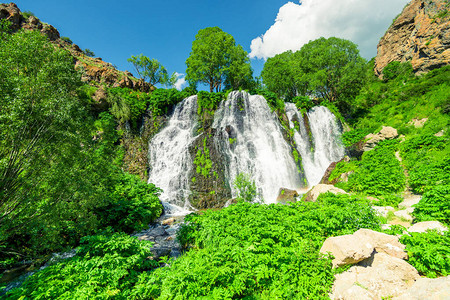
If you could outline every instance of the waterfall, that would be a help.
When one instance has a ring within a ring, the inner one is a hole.
[[[149,145],[149,159],[150,171],[148,183],[152,183],[161,188],[163,192],[160,198],[166,210],[166,213],[176,214],[181,213],[191,208],[187,200],[191,192],[189,186],[189,181],[188,174],[193,166],[188,147],[195,140],[196,129],[198,125],[197,110],[197,96],[192,96],[185,99],[176,106],[172,115],[168,123],[164,129],[154,136]]]
[[[212,126],[216,131],[215,139],[226,161],[226,176],[230,183],[233,196],[237,196],[232,184],[239,173],[247,173],[255,183],[262,197],[267,204],[275,202],[280,187],[292,189],[297,189],[301,187],[301,180],[294,160],[291,154],[291,149],[283,137],[280,126],[275,113],[272,113],[264,97],[256,95],[252,96],[245,92],[231,92],[227,100],[222,102],[215,114],[214,122]]]
[[[307,114],[308,122],[310,126],[310,132],[308,132],[303,118],[301,114],[293,103],[286,103],[286,114],[289,120],[290,127],[294,129],[294,139],[298,151],[302,158],[302,163],[309,186],[313,186],[319,183],[325,171],[330,164],[343,158],[344,154],[344,148],[340,141],[341,129],[334,114],[330,112],[328,108],[321,106],[313,107]]]

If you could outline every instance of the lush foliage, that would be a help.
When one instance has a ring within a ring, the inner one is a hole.
[[[229,34],[224,32],[218,27],[208,27],[199,31],[192,44],[192,50],[186,62],[187,67],[186,72],[188,81],[195,86],[200,82],[210,86],[210,92],[216,91],[217,92],[221,91],[223,85],[232,89],[247,88],[253,82],[252,71],[247,54],[240,45],[236,45],[233,37]]]
[[[353,162],[354,166],[354,173],[349,176],[348,182],[344,183],[340,183],[340,186],[351,191],[365,193],[378,196],[380,195],[393,194],[403,191],[405,184],[405,176],[399,161],[395,158],[395,152],[397,148],[398,141],[392,140],[383,142],[378,145],[373,150],[365,152],[362,156],[361,162]],[[347,171],[349,170],[341,168]]]
[[[194,298],[207,297],[225,299],[251,297],[266,299],[304,298],[327,299],[327,294],[333,280],[330,261],[320,256],[318,251],[326,236],[351,233],[360,228],[380,229],[374,212],[366,201],[344,195],[324,194],[314,203],[299,202],[289,205],[261,205],[242,202],[219,211],[207,211],[202,215],[193,214],[187,217],[188,224],[181,230],[179,238],[183,244],[190,244],[193,249],[172,263],[170,268],[164,268],[142,275],[141,284],[137,287],[142,298],[146,296],[166,298]]]
[[[415,205],[415,209],[413,215],[418,222],[423,221],[437,220],[445,224],[450,225],[450,184],[444,185],[438,185],[424,193],[419,203]]]
[[[131,56],[128,60],[128,62],[132,63],[141,79],[148,81],[151,85],[155,85],[159,83],[164,85],[168,84],[169,85],[173,85],[176,78],[176,74],[169,77],[168,73],[166,69],[159,61],[155,59],[151,59],[147,57],[142,54],[135,56]]]
[[[450,235],[448,231],[443,234],[436,231],[428,231],[425,233],[412,233],[409,235],[404,235],[401,237],[400,242],[406,245],[406,249],[409,257],[408,262],[412,265],[422,274],[432,278],[439,276],[446,276],[450,275]]]
[[[28,278],[23,285],[8,294],[8,299],[80,299],[84,298],[101,299],[129,299],[131,295],[131,289],[138,279],[138,275],[144,270],[148,270],[157,266],[157,262],[149,258],[151,254],[150,250],[152,243],[147,241],[140,241],[136,238],[123,234],[87,236],[83,238],[75,256],[59,263],[48,267]]]
[[[408,182],[413,191],[421,193],[434,189],[438,185],[448,184],[450,181],[450,145],[448,136],[437,137],[433,134],[422,134],[408,138],[401,146],[401,154],[404,160],[404,163],[409,173],[409,177]]]
[[[294,53],[288,51],[268,59],[264,66],[261,75],[266,86],[270,91],[277,93],[279,97],[286,99],[291,99],[298,95],[317,97],[336,103],[341,106],[359,93],[360,89],[364,83],[365,75],[365,61],[360,56],[356,45],[347,40],[332,37],[328,39],[322,38],[312,41],[306,44],[298,51]]]
[[[236,177],[235,181],[233,182],[233,186],[236,192],[236,200],[239,202],[243,201],[252,203],[253,202],[258,202],[263,203],[263,200],[259,194],[255,183],[248,174],[243,173],[239,173]]]

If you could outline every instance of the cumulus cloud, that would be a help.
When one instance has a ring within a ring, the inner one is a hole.
[[[186,84],[185,75],[181,73],[175,72],[175,73],[177,77],[177,81],[175,83],[175,88],[178,90],[182,90]]]
[[[297,51],[305,44],[312,40],[322,37],[327,38],[333,36],[340,38],[348,39],[357,44],[363,57],[370,58],[376,55],[376,47],[379,40],[390,25],[394,17],[400,13],[409,0],[304,0],[297,3],[289,2],[280,8],[274,24],[261,36],[252,40],[250,57],[266,59],[287,50]]]

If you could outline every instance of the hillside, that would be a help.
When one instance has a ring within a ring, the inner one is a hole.
[[[318,38],[296,52],[288,51],[266,61],[266,86],[246,77],[239,86],[239,76],[229,76],[222,86],[238,86],[236,90],[221,88],[223,74],[210,84],[220,92],[196,92],[194,85],[181,91],[154,87],[114,68],[100,58],[94,58],[34,16],[21,12],[15,4],[0,4],[0,289],[0,296],[9,299],[335,299],[445,299],[450,297],[450,66],[446,56],[448,52],[446,1],[412,1],[394,22],[380,42],[377,58],[368,62],[359,56],[356,44],[339,38]],[[215,32],[220,40],[232,38],[215,26],[202,31],[209,39]],[[426,46],[427,58],[403,55]],[[243,74],[248,75],[248,66],[243,58]],[[435,33],[428,46],[422,42]],[[237,46],[236,57],[245,52]]]

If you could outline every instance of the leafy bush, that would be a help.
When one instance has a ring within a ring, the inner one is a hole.
[[[376,196],[402,192],[405,186],[405,176],[399,162],[395,156],[395,151],[397,147],[398,141],[394,140],[381,142],[372,150],[364,153],[360,162],[358,163],[359,167],[354,169],[354,173],[350,175],[347,183],[340,185],[351,191],[365,193]]]
[[[108,204],[98,209],[97,213],[104,226],[111,226],[117,231],[131,232],[144,229],[151,222],[161,215],[162,211],[162,206],[158,197],[162,191],[152,184],[148,184],[140,180],[137,176],[121,172],[114,185],[114,189],[108,200]]]
[[[209,210],[201,214],[193,214],[186,217],[186,223],[180,230],[178,238],[183,245],[191,245],[191,250],[170,264],[170,268],[162,268],[142,274],[132,294],[144,298],[209,298],[228,299],[235,298],[288,299],[293,298],[326,299],[334,279],[329,259],[319,254],[319,249],[327,236],[351,233],[360,228],[380,229],[377,217],[367,201],[346,195],[334,195],[330,193],[320,196],[316,203],[299,202],[288,205],[263,205],[241,202],[218,211]]]
[[[418,204],[415,205],[415,209],[413,215],[418,222],[422,221],[437,220],[450,226],[450,185],[438,185],[424,194]]]
[[[73,43],[73,41],[68,37],[63,36],[62,38],[61,36],[61,40],[62,40],[70,44],[71,46]]]
[[[447,136],[437,137],[432,134],[422,134],[406,140],[401,146],[401,154],[404,159],[404,163],[409,172],[410,177],[409,182],[410,187],[417,193],[422,193],[434,188],[437,185],[441,185],[450,182],[450,144]]]
[[[83,50],[83,52],[86,56],[90,57],[94,57],[95,55],[95,53],[91,50],[87,48]]]
[[[90,298],[95,299],[104,299],[108,298],[123,299],[129,298],[131,289],[138,279],[138,275],[143,271],[151,269],[159,265],[156,261],[149,259],[151,254],[150,250],[152,243],[147,241],[140,241],[136,238],[122,233],[117,233],[112,235],[103,235],[89,236],[82,239],[81,244],[74,257],[48,267],[27,278],[23,285],[9,292],[8,299],[82,299]]]
[[[315,104],[312,100],[312,99],[307,96],[297,96],[293,98],[291,102],[295,103],[297,108],[300,110],[304,110],[303,109],[307,111],[311,109],[311,108],[315,106]]]
[[[198,106],[198,114],[202,116],[202,113],[206,113],[213,114],[224,97],[224,93],[209,93],[205,91],[199,91],[197,100]]]
[[[411,63],[409,62],[402,63],[398,61],[394,61],[392,62],[391,62],[384,68],[382,72],[383,76],[383,80],[386,81],[392,80],[398,78],[404,79],[409,77],[413,77],[413,69]]]
[[[433,278],[440,276],[446,276],[450,275],[450,235],[448,231],[443,234],[436,231],[429,231],[425,233],[411,233],[411,235],[405,235],[400,238],[400,242],[406,245],[406,249],[409,257],[408,261],[412,265],[422,274],[428,277]]]
[[[364,137],[369,133],[367,130],[357,129],[353,129],[353,130],[345,132],[341,135],[341,138],[343,143],[345,147],[349,147],[363,140]]]
[[[244,173],[239,173],[233,183],[233,186],[237,193],[236,198],[238,202],[242,201],[249,202],[257,202],[262,203],[263,201],[260,197],[259,193],[258,193],[256,185],[254,181],[252,181],[249,175]]]

